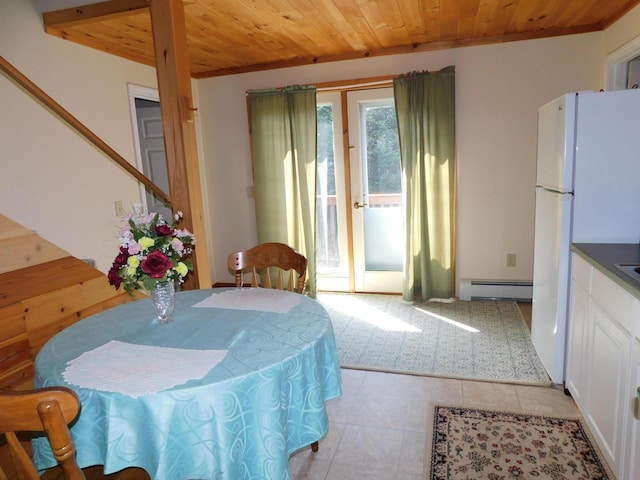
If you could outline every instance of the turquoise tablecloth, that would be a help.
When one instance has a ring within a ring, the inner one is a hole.
[[[77,449],[77,459],[80,467],[102,464],[107,474],[132,466],[144,468],[153,479],[166,480],[203,479],[288,479],[288,457],[294,451],[323,437],[329,426],[324,402],[341,394],[340,373],[333,331],[328,314],[316,300],[301,296],[301,302],[286,313],[216,308],[194,308],[194,304],[223,290],[213,289],[177,293],[175,322],[159,325],[155,320],[152,306],[147,299],[129,303],[92,316],[60,332],[45,345],[36,359],[36,387],[66,385],[78,392],[82,405],[81,414],[71,430]],[[64,382],[63,374],[68,362],[113,340],[134,344],[189,349],[229,350],[223,360],[203,377],[166,390],[134,398],[128,395],[78,387]],[[55,464],[46,440],[34,440],[34,460],[38,468],[45,469]]]

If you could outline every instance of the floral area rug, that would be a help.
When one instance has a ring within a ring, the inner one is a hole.
[[[448,406],[435,406],[433,434],[425,456],[431,462],[425,462],[425,479],[432,480],[485,479],[491,480],[526,479],[577,480],[615,480],[601,456],[581,419],[574,417],[556,417]]]
[[[411,303],[404,302],[400,296],[389,295],[322,293],[317,297],[330,314],[334,329],[341,367],[420,375],[534,385],[551,385],[550,380],[531,342],[529,330],[515,301],[479,300],[467,301]]]

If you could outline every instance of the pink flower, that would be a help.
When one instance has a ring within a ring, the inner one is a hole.
[[[193,235],[189,230],[185,229],[175,229],[174,231],[174,235],[178,238],[191,237],[191,243],[195,245],[195,240],[193,237]]]
[[[130,255],[134,255],[140,253],[141,249],[140,245],[136,242],[132,242],[128,247],[128,252]]]
[[[177,252],[179,256],[183,256],[182,255],[184,251],[184,246],[183,242],[179,239],[177,238],[173,238],[171,242],[171,245],[173,249]]]
[[[124,220],[126,224],[119,232],[120,251],[108,273],[108,282],[117,288],[122,285],[129,294],[133,295],[133,290],[144,288],[149,290],[160,280],[174,280],[180,282],[193,268],[190,262],[178,260],[191,254],[194,241],[193,234],[185,229],[175,229],[175,223],[167,223],[159,213],[145,213],[141,205],[137,204],[134,208],[134,213],[125,215]],[[179,211],[175,218],[175,222],[181,220],[182,216]]]

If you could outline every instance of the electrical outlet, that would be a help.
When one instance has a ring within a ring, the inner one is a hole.
[[[508,253],[507,256],[506,266],[509,267],[515,267],[516,265],[516,254],[514,253]]]
[[[122,200],[116,200],[115,203],[115,210],[116,216],[124,216],[125,214],[124,207],[123,209],[123,204]]]
[[[255,196],[254,187],[252,186],[248,186],[247,188],[246,186],[247,197],[250,198],[254,198]]]

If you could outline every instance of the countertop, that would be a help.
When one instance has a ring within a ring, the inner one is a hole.
[[[615,266],[617,264],[640,264],[640,244],[612,244],[590,243],[577,243],[571,245],[571,250],[578,254],[601,272],[635,297],[640,299],[640,281],[633,278]]]

